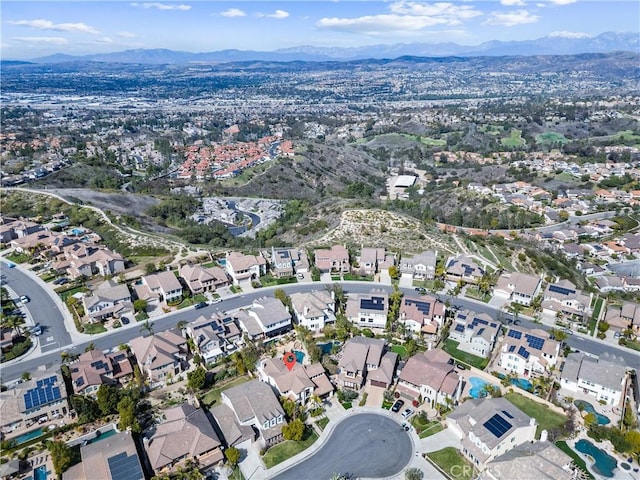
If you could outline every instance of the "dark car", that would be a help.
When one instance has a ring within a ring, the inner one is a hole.
[[[130,320],[126,317],[121,317],[121,323],[124,325],[128,325],[130,322]]]
[[[396,413],[400,411],[400,410],[404,404],[404,401],[399,399],[393,404],[391,410]]]
[[[196,309],[200,309],[203,308],[207,306],[207,303],[205,302],[200,302],[194,305],[195,310]]]
[[[416,286],[415,291],[423,295],[426,294],[426,289],[422,287],[417,287]]]

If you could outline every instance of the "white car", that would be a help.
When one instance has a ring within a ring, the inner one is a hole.
[[[411,416],[414,412],[414,410],[410,408],[408,408],[404,410],[402,414],[402,417],[406,419]]]
[[[30,298],[28,296],[24,295],[23,295],[21,296],[20,297],[20,301],[24,304],[28,303],[30,302]]]
[[[218,297],[219,298],[215,298],[211,301],[211,305],[212,304],[220,303],[222,300],[222,298]]]

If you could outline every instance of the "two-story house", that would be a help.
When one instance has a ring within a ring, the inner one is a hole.
[[[127,351],[123,350],[110,353],[106,355],[100,350],[93,349],[81,354],[77,360],[69,365],[71,377],[71,383],[75,394],[88,395],[95,397],[98,389],[102,384],[111,385],[118,385],[127,379],[131,378],[133,371],[132,366],[129,360]]]
[[[489,356],[494,346],[500,330],[500,324],[494,320],[487,314],[482,313],[477,315],[474,311],[462,310],[457,312],[453,320],[449,334],[449,339],[460,343],[457,348],[471,354],[486,358]]]
[[[421,253],[413,256],[403,256],[400,262],[400,272],[402,276],[409,279],[422,280],[431,280],[434,278],[437,264],[437,251],[425,251]]]
[[[270,358],[260,360],[258,367],[258,372],[260,380],[274,387],[280,396],[285,396],[303,405],[314,395],[322,399],[330,396],[334,388],[320,363],[308,365],[297,363],[290,369],[283,363],[282,358]]]
[[[433,349],[414,355],[408,359],[400,374],[396,391],[403,397],[413,401],[423,402],[434,409],[437,405],[448,406],[455,405],[459,400],[463,385],[462,378],[457,374],[451,357],[441,349]]]
[[[359,266],[357,271],[362,275],[372,276],[378,273],[379,265],[385,261],[386,257],[385,248],[376,248],[362,247],[358,262]]]
[[[327,323],[335,323],[335,301],[332,294],[324,290],[317,290],[319,291],[292,293],[290,296],[294,316],[298,324],[303,326],[314,332],[323,330]]]
[[[612,406],[622,406],[628,378],[628,369],[622,360],[614,356],[610,356],[606,353],[599,358],[595,358],[581,353],[570,353],[565,360],[560,377],[561,390],[570,396],[577,393],[592,396],[597,400]]]
[[[447,426],[461,439],[461,453],[479,470],[484,470],[487,464],[497,457],[524,443],[534,441],[537,425],[535,419],[528,416],[506,399],[502,398],[471,399],[459,405],[453,412],[449,413],[446,419]]]
[[[255,280],[266,274],[267,263],[265,259],[262,255],[246,255],[239,252],[227,252],[225,260],[225,270],[232,280],[233,285],[237,286],[245,282],[249,283]]]
[[[401,301],[398,321],[404,325],[408,331],[414,334],[421,334],[432,335],[437,334],[445,319],[446,308],[445,304],[439,301],[435,297],[428,295],[414,297],[404,296]]]
[[[319,249],[315,250],[315,266],[322,272],[331,272],[348,273],[350,269],[349,252],[343,245],[335,245],[328,249]]]
[[[550,283],[544,291],[542,304],[543,314],[554,317],[559,314],[580,321],[584,321],[592,311],[590,307],[593,295],[592,293],[586,294],[577,288],[573,283],[568,280],[561,280],[554,283]]]
[[[271,270],[275,278],[285,278],[293,276],[295,272],[294,269],[294,257],[295,253],[289,248],[278,248],[272,247],[271,254]]]
[[[447,280],[458,282],[462,281],[462,282],[475,284],[482,278],[485,273],[485,269],[473,260],[465,256],[461,256],[457,257],[450,257],[446,263],[445,272]]]
[[[393,382],[398,358],[396,353],[389,351],[384,340],[357,336],[348,340],[345,344],[338,365],[337,381],[340,388],[346,388],[358,390],[364,386],[365,382],[376,387],[388,388]]]
[[[272,297],[262,297],[255,300],[250,308],[241,310],[237,314],[237,318],[242,331],[246,333],[250,339],[257,339],[276,337],[292,329],[291,315],[285,306],[279,299]]]
[[[499,366],[509,372],[521,376],[528,377],[532,374],[546,374],[556,365],[560,354],[560,343],[550,339],[549,333],[539,329],[527,330],[522,328],[510,327],[505,336],[502,345],[498,361]]]
[[[229,281],[224,271],[221,267],[216,267],[206,268],[200,265],[185,265],[179,268],[179,274],[193,295],[214,291],[218,288],[229,285]]]
[[[136,337],[130,341],[131,350],[135,357],[141,372],[146,375],[153,386],[164,385],[169,380],[182,372],[186,363],[187,355],[187,347],[186,340],[181,336],[171,330],[167,330],[155,334],[144,337]]]
[[[529,306],[535,297],[540,293],[542,285],[542,279],[538,276],[517,272],[504,272],[499,278],[494,289],[494,296],[507,300],[513,303]]]
[[[187,336],[193,339],[197,352],[201,357],[205,363],[211,363],[237,349],[236,343],[241,337],[241,331],[235,322],[234,318],[221,312],[216,312],[208,317],[200,316],[194,322],[189,322],[185,328],[185,332]]]
[[[121,317],[134,312],[131,294],[126,284],[119,284],[113,280],[107,280],[97,286],[95,290],[90,294],[82,297],[82,301],[84,309],[90,323],[94,323],[105,320],[111,317]]]
[[[354,294],[349,296],[346,307],[346,318],[361,328],[379,328],[384,329],[386,325],[388,312],[388,295],[383,289],[372,289],[369,294]]]
[[[148,289],[151,293],[159,296],[160,301],[164,301],[167,303],[174,303],[180,301],[183,295],[183,288],[178,279],[172,271],[162,271],[150,275],[142,276],[142,285]]]

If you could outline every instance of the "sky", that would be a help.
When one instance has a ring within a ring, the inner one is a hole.
[[[324,47],[352,47],[381,44],[424,42],[428,43],[453,42],[465,45],[475,45],[492,40],[530,40],[546,36],[567,37],[596,36],[604,32],[640,32],[640,3],[636,0],[484,0],[459,0],[432,2],[407,0],[359,0],[221,1],[189,0],[142,1],[50,0],[1,0],[0,5],[0,58],[26,60],[56,53],[79,55],[145,48],[163,48],[180,51],[207,52],[229,49],[269,51],[305,45]]]

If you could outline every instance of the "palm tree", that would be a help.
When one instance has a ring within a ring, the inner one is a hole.
[[[153,335],[154,333],[153,329],[153,325],[150,323],[148,319],[144,321],[144,322],[140,329],[141,332],[145,332],[149,334],[149,335]]]
[[[87,346],[86,348],[85,346],[84,352],[88,352],[94,350],[95,350],[95,344],[92,342],[90,342]]]

